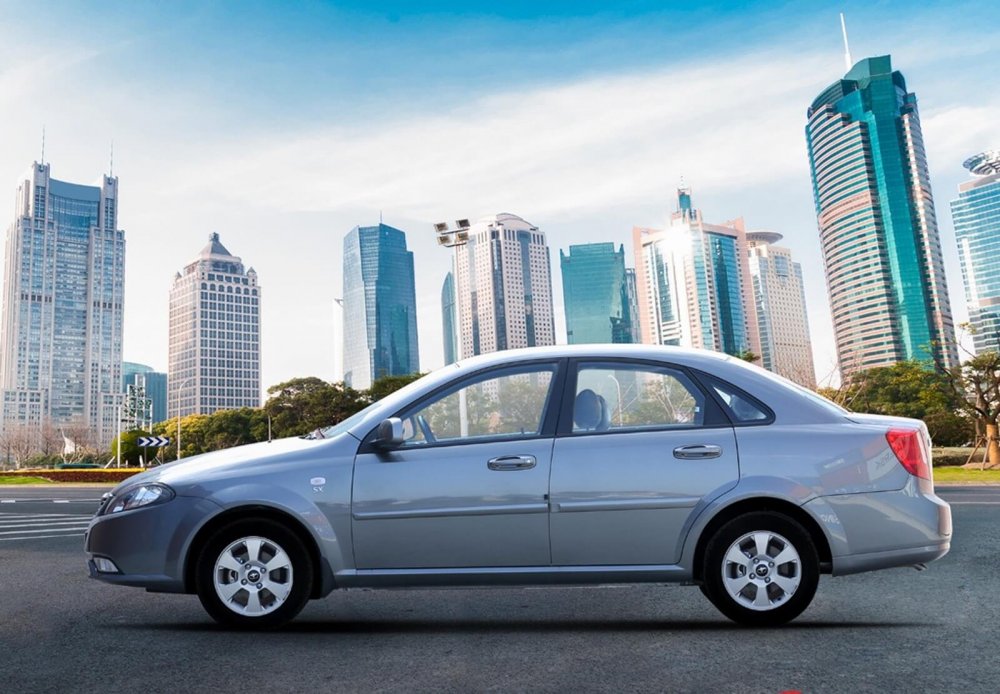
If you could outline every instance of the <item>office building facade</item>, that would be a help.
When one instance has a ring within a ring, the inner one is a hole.
[[[567,325],[567,343],[572,344],[595,343],[631,343],[639,341],[633,338],[633,315],[623,245],[616,250],[613,243],[594,243],[570,246],[568,254],[560,250],[560,262],[565,316]]]
[[[15,219],[7,231],[0,348],[0,387],[2,391],[2,426],[23,427],[39,432],[44,425],[86,427],[101,445],[108,444],[116,434],[117,412],[121,399],[122,335],[125,243],[124,232],[118,228],[118,178],[104,175],[98,186],[79,185],[51,178],[50,164],[35,162],[17,189]]]
[[[343,304],[344,312],[344,383],[354,389],[368,389],[373,381],[384,376],[403,375],[419,372],[419,363],[413,254],[407,250],[405,232],[381,223],[377,226],[353,228],[344,239]]]
[[[959,185],[959,196],[950,203],[957,242],[972,335],[976,353],[987,351],[1000,352],[1000,149],[977,154],[964,162],[964,166],[973,174],[974,178]]]
[[[241,259],[233,255],[223,246],[218,233],[212,233],[198,257],[176,274],[170,292],[168,361],[168,411],[170,417],[192,414],[211,414],[219,410],[261,406],[260,368],[260,288],[255,270],[244,266]]]
[[[480,219],[468,229],[468,242],[454,248],[455,291],[457,310],[458,358],[516,348],[555,344],[550,258],[545,236],[538,228],[516,215],[502,213]]]
[[[636,269],[636,279],[642,341],[651,344],[678,345],[712,350],[738,355],[748,352],[760,353],[752,285],[749,272],[746,234],[742,218],[720,225],[705,223],[701,212],[692,206],[690,189],[680,188],[677,195],[678,204],[667,228],[662,230],[639,227],[633,229]]]
[[[893,70],[889,55],[861,60],[846,75],[823,91],[808,108],[806,132],[818,222],[841,371],[845,378],[864,370],[907,360],[930,360],[945,368],[959,361],[916,98],[907,88],[902,73]]]
[[[750,276],[752,280],[761,349],[759,365],[809,388],[816,388],[816,382],[801,266],[793,261],[790,250],[777,244],[783,237],[778,233],[766,231],[747,232]]]

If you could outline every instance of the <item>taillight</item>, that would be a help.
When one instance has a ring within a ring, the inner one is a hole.
[[[887,442],[900,463],[909,474],[924,479],[930,480],[931,476],[928,462],[921,444],[919,431],[908,429],[890,429],[886,434]]]

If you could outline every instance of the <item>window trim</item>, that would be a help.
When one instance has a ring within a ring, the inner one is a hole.
[[[710,395],[734,427],[766,426],[774,423],[776,418],[773,410],[765,403],[745,390],[734,385],[730,382],[708,373],[693,369],[692,374],[695,378],[700,380],[700,384]],[[732,410],[715,390],[712,384],[716,384],[725,389],[730,389],[754,405],[767,416],[765,419],[744,421],[737,418]]]
[[[732,423],[726,411],[720,407],[718,400],[695,375],[694,371],[679,364],[651,359],[643,359],[616,357],[580,357],[571,359],[564,384],[562,404],[556,434],[556,438],[641,433],[690,431],[731,427]],[[671,370],[684,374],[695,388],[701,392],[705,403],[705,416],[701,425],[675,425],[628,427],[603,431],[573,431],[573,410],[575,402],[578,373],[582,365],[619,365],[630,368],[650,367]]]
[[[543,358],[490,366],[468,373],[461,377],[444,384],[408,403],[387,416],[403,419],[415,414],[430,401],[456,392],[474,381],[489,380],[491,374],[529,370],[533,366],[552,366],[553,376],[543,409],[542,427],[539,433],[519,435],[503,435],[462,438],[410,446],[403,445],[387,450],[374,445],[379,422],[363,438],[358,454],[373,453],[377,454],[398,453],[409,451],[421,451],[437,448],[487,443],[508,442],[554,438],[560,408],[553,406],[555,397],[563,391],[567,373],[566,358]]]

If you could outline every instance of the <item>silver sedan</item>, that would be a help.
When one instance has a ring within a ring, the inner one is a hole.
[[[161,592],[196,593],[213,619],[242,627],[275,627],[293,618],[310,598],[321,598],[336,588],[678,582],[696,585],[725,616],[747,625],[777,625],[793,619],[809,605],[823,573],[838,576],[883,568],[923,565],[948,553],[952,533],[950,507],[934,494],[927,428],[917,420],[851,413],[781,378],[736,359],[712,352],[636,345],[591,345],[507,351],[470,359],[434,372],[338,424],[313,435],[245,446],[186,459],[132,477],[110,491],[90,525],[85,544],[92,578]]]

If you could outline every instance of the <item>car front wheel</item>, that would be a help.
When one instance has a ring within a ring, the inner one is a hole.
[[[794,519],[776,512],[755,512],[740,516],[723,525],[710,539],[706,547],[702,572],[702,591],[720,611],[735,622],[750,626],[776,626],[795,619],[810,603],[818,586],[819,562],[815,546],[808,532]]]
[[[201,551],[196,568],[196,589],[202,604],[211,617],[223,624],[245,628],[273,628],[288,622],[300,612],[311,595],[313,568],[308,551],[298,536],[279,523],[266,519],[244,519],[223,527],[210,538]]]

